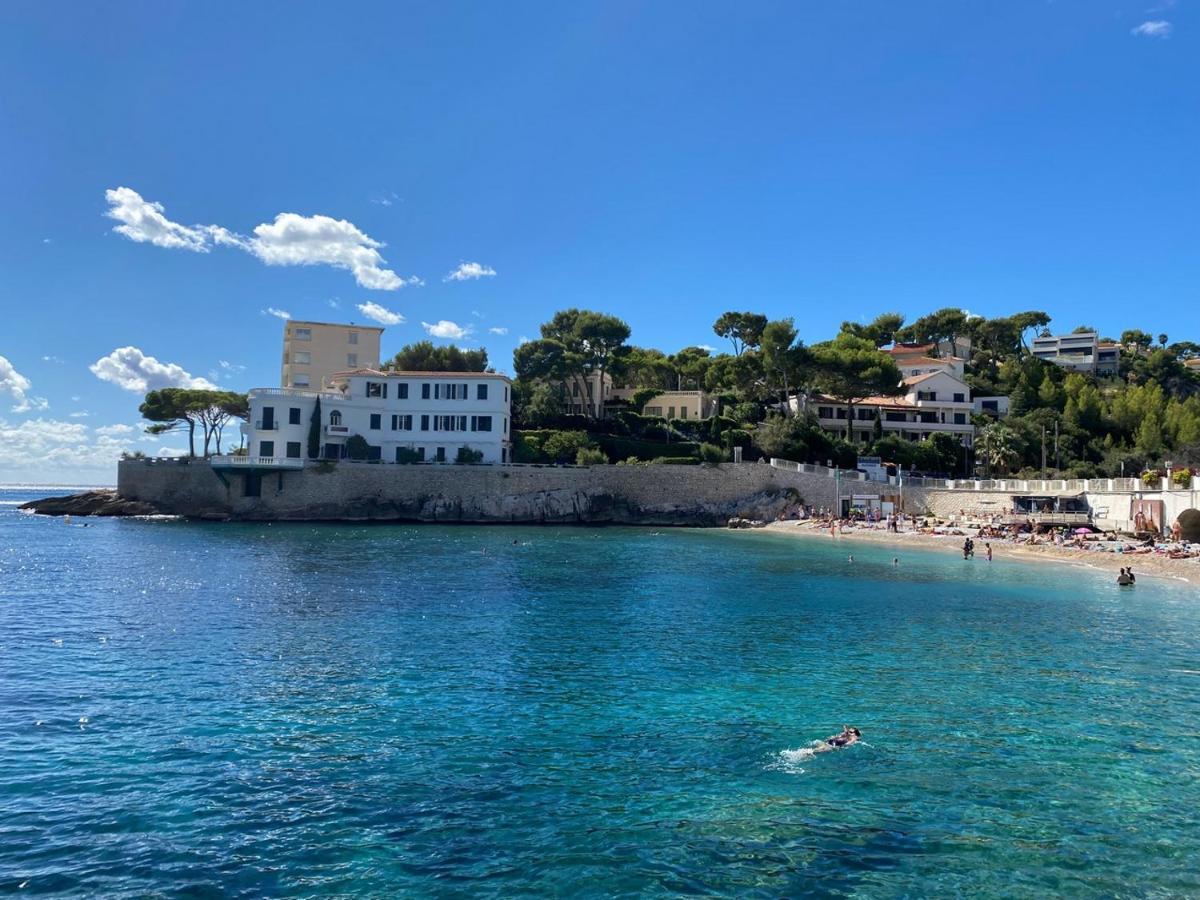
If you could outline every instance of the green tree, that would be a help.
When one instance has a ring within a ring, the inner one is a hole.
[[[892,343],[895,339],[896,333],[902,329],[905,317],[901,313],[891,312],[881,314],[868,324],[862,324],[844,320],[839,331],[869,340],[877,347],[882,347]]]
[[[782,408],[787,416],[789,409],[790,386],[798,381],[803,357],[807,355],[803,346],[795,344],[798,333],[791,318],[769,322],[764,328],[761,335],[760,355],[765,375],[769,381],[773,380],[779,385]]]
[[[730,340],[733,346],[735,356],[741,356],[746,349],[757,347],[761,339],[762,333],[768,322],[766,315],[754,313],[729,311],[721,315],[713,324],[713,330],[716,335]]]
[[[313,411],[311,416],[307,440],[307,454],[309,459],[316,459],[320,457],[322,419],[320,398],[318,397],[315,402]]]
[[[1139,349],[1147,348],[1153,343],[1153,339],[1150,334],[1139,329],[1129,329],[1122,332],[1120,339],[1120,343],[1127,346],[1132,346]]]
[[[138,408],[142,418],[154,424],[146,428],[147,434],[158,435],[176,431],[186,428],[188,432],[189,448],[189,457],[195,457],[195,431],[199,418],[199,408],[193,398],[193,393],[190,389],[174,388],[166,388],[148,392]]]
[[[977,456],[986,463],[989,478],[993,471],[1003,474],[1009,472],[1021,459],[1017,436],[1010,427],[1003,423],[998,422],[983,428],[979,433],[975,447]]]
[[[896,331],[896,340],[920,344],[948,340],[967,333],[968,329],[968,321],[966,313],[960,308],[948,307],[919,318],[910,325]]]
[[[489,371],[487,350],[483,348],[464,350],[454,345],[436,346],[430,341],[426,340],[405,345],[386,365],[401,371],[424,372],[482,372]]]
[[[370,445],[362,435],[356,434],[349,437],[346,443],[346,456],[352,460],[363,461],[368,459],[370,455]]]
[[[1029,353],[1029,345],[1026,341],[1026,332],[1036,333],[1048,327],[1051,321],[1051,317],[1043,311],[1026,311],[1009,316],[1009,320],[1017,331],[1022,349]]]
[[[873,396],[895,396],[903,392],[901,373],[890,355],[879,350],[868,340],[840,333],[834,340],[813,346],[812,351],[816,386],[828,396],[844,404],[847,410],[847,440],[853,444],[854,403]]]

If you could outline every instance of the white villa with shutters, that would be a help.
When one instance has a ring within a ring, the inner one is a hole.
[[[510,419],[511,380],[501,374],[469,372],[410,372],[358,369],[333,374],[328,390],[316,391],[287,388],[254,389],[249,392],[249,422],[246,428],[248,463],[268,466],[273,459],[283,468],[299,467],[310,457],[309,442],[319,401],[318,459],[341,459],[347,457],[347,442],[358,434],[368,443],[368,459],[390,462],[455,463],[461,447],[482,453],[482,463],[506,463],[511,461]]]

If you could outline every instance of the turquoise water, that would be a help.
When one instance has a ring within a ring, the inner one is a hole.
[[[905,550],[897,568],[888,549],[842,545],[749,533],[685,530],[182,524],[178,522],[97,520],[87,529],[14,512],[20,493],[1,492],[0,527],[0,891],[35,895],[574,896],[713,894],[772,897],[795,894],[872,896],[1193,895],[1200,893],[1200,600],[1192,587],[1146,579],[1130,592],[1089,571]],[[814,757],[798,751],[849,722],[862,728],[863,745]]]

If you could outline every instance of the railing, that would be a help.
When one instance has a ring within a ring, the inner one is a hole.
[[[210,457],[211,465],[215,467],[250,468],[302,469],[304,465],[304,460],[296,458],[226,455]]]
[[[255,429],[258,431],[277,431],[279,428],[279,423],[277,420],[273,420],[264,424],[264,420],[256,420],[255,425]]]
[[[292,388],[257,388],[249,391],[248,396],[252,399],[256,397],[265,396],[298,397],[312,399],[318,399],[339,402],[351,399],[339,391],[315,391]]]
[[[326,434],[335,435],[345,435],[349,433],[349,427],[341,425],[326,425],[324,428]]]

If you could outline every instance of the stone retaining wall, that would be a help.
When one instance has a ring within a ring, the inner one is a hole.
[[[719,467],[660,465],[573,467],[369,465],[342,462],[327,472],[316,466],[261,474],[261,496],[246,496],[246,475],[241,472],[215,471],[205,462],[132,461],[120,462],[117,491],[123,498],[149,501],[167,513],[192,516],[249,519],[368,519],[467,522],[616,522],[658,524],[720,524],[730,517],[773,518],[798,500],[817,506],[833,507],[836,488],[833,478],[785,471],[761,464],[724,464]],[[853,493],[891,493],[895,488],[873,483],[854,483]],[[842,483],[843,496],[851,487]]]

